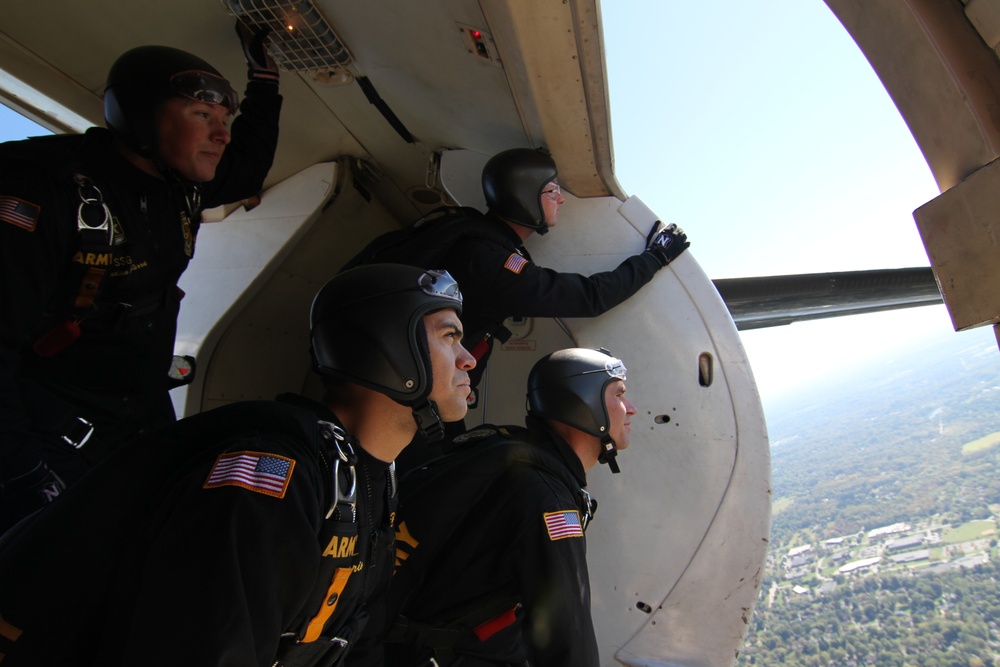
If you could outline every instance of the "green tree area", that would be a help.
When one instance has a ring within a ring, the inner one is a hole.
[[[975,519],[986,519],[992,515],[991,505],[1000,504],[1000,446],[962,454],[962,437],[954,435],[914,446],[871,447],[866,456],[842,460],[835,466],[809,467],[805,460],[787,460],[776,455],[774,484],[776,499],[774,506],[771,539],[773,544],[782,545],[796,541],[806,543],[848,535],[880,526],[938,515],[948,522],[958,524]],[[777,469],[780,464],[789,482],[778,486]],[[825,467],[830,474],[824,476],[819,469]]]
[[[804,543],[847,535],[885,525],[939,515],[954,523],[991,517],[990,504],[1000,504],[1000,438],[996,437],[1000,404],[996,351],[991,349],[988,365],[965,368],[952,374],[942,372],[924,377],[910,376],[863,384],[864,390],[855,389],[797,408],[790,408],[767,420],[772,442],[773,517],[770,542],[777,547],[798,540]]]
[[[830,381],[813,393],[800,391],[768,413],[768,429],[772,447],[772,505],[771,546],[763,585],[737,666],[779,666],[1000,667],[1000,571],[997,567],[997,525],[1000,514],[1000,356],[991,344],[983,348],[972,346],[952,355],[936,345],[894,357],[891,363],[871,363],[866,373],[854,373],[840,385]]]
[[[785,665],[797,667],[857,666],[894,667],[995,667],[1000,646],[1000,568],[992,562],[975,567],[942,574],[867,577],[847,581],[826,595],[792,593],[790,587],[782,594],[771,595],[766,584],[752,621],[738,664],[771,667]]]

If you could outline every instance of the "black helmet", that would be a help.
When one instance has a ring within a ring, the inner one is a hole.
[[[414,409],[418,424],[426,431],[435,428],[436,408],[428,399],[433,385],[431,360],[422,317],[433,311],[449,308],[461,313],[462,297],[457,284],[447,272],[428,270],[397,264],[369,264],[347,270],[330,280],[317,294],[312,304],[310,322],[312,355],[315,368],[319,372],[370,388]]]
[[[557,177],[556,164],[548,154],[540,150],[517,148],[507,150],[494,155],[486,164],[482,173],[482,182],[485,199],[491,212],[509,221],[532,229],[539,234],[545,234],[548,230],[541,202],[541,194],[546,185]]]
[[[238,107],[238,96],[229,83],[218,71],[205,61],[185,51],[165,46],[142,46],[130,50],[120,56],[109,70],[104,96],[106,125],[132,150],[145,157],[153,157],[157,150],[156,115],[165,101],[174,96],[181,96],[212,104],[223,104],[234,114]]]
[[[529,375],[527,398],[529,414],[566,424],[601,439],[602,450],[598,461],[609,464],[613,472],[618,472],[618,466],[614,459],[618,449],[610,434],[610,420],[603,394],[608,384],[617,380],[625,380],[626,369],[622,361],[603,349],[595,350],[580,348],[570,348],[551,353],[536,362]]]

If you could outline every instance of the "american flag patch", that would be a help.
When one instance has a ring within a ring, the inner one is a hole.
[[[280,456],[253,452],[222,453],[216,461],[204,485],[205,489],[227,486],[235,486],[259,493],[280,498],[284,497],[296,460]]]
[[[527,259],[516,253],[512,253],[505,262],[504,267],[514,273],[519,274],[528,261]]]
[[[565,538],[574,537],[583,537],[583,531],[580,519],[579,514],[576,510],[564,511],[553,512],[542,514],[550,540],[554,541]]]
[[[6,197],[0,197],[0,220],[9,223],[26,230],[26,231],[33,232],[36,226],[40,210],[39,206],[17,198],[4,196]]]

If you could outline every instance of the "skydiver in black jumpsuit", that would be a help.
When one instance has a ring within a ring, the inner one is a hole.
[[[630,418],[637,411],[624,395],[624,364],[604,352],[576,348],[554,352],[537,363],[528,380],[529,428],[484,425],[456,438],[446,454],[402,476],[396,535],[396,569],[387,599],[387,609],[366,631],[383,639],[386,667],[412,667],[420,665],[492,666],[597,667],[599,660],[590,609],[590,592],[584,532],[596,505],[585,491],[587,470],[628,446]],[[353,667],[379,665],[380,655],[359,653],[347,661]]]
[[[280,402],[236,403],[185,419],[109,456],[104,462],[53,502],[0,538],[0,651],[4,667],[72,665],[76,667],[174,666],[332,667],[340,664],[357,642],[367,618],[366,605],[383,594],[391,577],[396,486],[392,460],[420,428],[440,432],[440,419],[459,419],[465,414],[472,357],[461,345],[461,297],[449,276],[406,266],[372,265],[336,276],[318,295],[311,310],[313,359],[327,391],[322,404],[291,396]]]
[[[110,69],[105,96],[106,128],[90,128],[85,134],[41,137],[0,145],[0,298],[0,533],[24,515],[50,501],[64,487],[123,442],[175,420],[169,380],[181,293],[176,283],[193,257],[202,209],[258,195],[275,156],[281,100],[276,66],[264,57],[263,35],[241,34],[250,69],[245,98],[241,104],[229,83],[207,62],[181,50],[159,46],[138,47],[123,54]],[[239,110],[230,132],[225,121]]]
[[[443,210],[429,215],[426,232],[392,231],[376,239],[345,266],[380,261],[409,263],[426,268],[441,268],[452,274],[462,287],[466,302],[463,320],[467,330],[466,344],[478,361],[472,384],[477,387],[496,338],[504,340],[507,333],[502,324],[507,317],[596,317],[627,300],[690,245],[684,232],[673,224],[661,230],[658,222],[651,231],[646,250],[623,261],[616,269],[587,276],[574,273],[562,273],[536,265],[522,244],[533,232],[543,235],[558,222],[558,209],[565,200],[558,184],[556,164],[546,152],[518,147],[498,153],[487,162],[481,175],[488,211],[485,215],[469,208]]]

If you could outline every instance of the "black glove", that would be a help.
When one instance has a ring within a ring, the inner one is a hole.
[[[66,488],[64,482],[44,462],[40,462],[31,471],[0,484],[0,533],[4,532],[26,516],[54,501]]]
[[[236,31],[240,40],[248,70],[247,81],[256,81],[278,85],[279,79],[279,72],[276,62],[268,51],[266,41],[271,29],[267,27],[260,27],[253,31],[241,22],[236,21]]]
[[[666,266],[688,248],[690,244],[683,230],[675,224],[671,224],[660,230],[661,223],[657,220],[647,238],[647,247],[645,252],[649,253],[660,262],[662,268]]]

